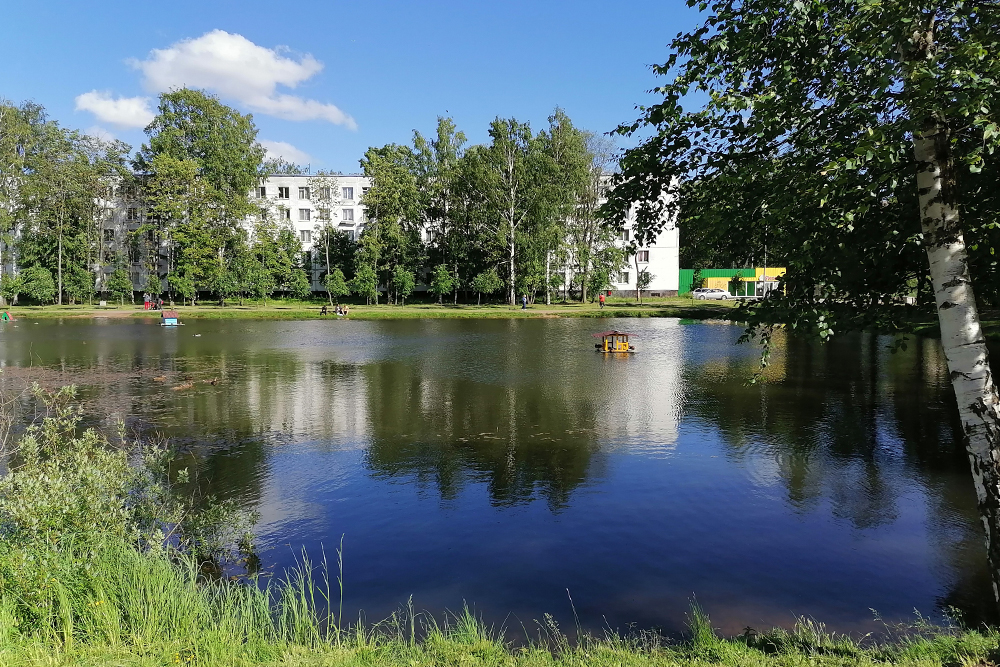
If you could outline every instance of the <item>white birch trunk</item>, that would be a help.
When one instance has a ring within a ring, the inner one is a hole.
[[[959,223],[959,212],[952,195],[953,179],[949,137],[943,125],[934,125],[914,137],[914,154],[918,164],[917,179],[922,228],[939,319],[942,343],[957,401],[978,500],[978,509],[985,529],[987,553],[995,597],[1000,602],[1000,456],[1000,400],[992,378],[988,353],[972,288],[965,243]]]
[[[546,305],[550,305],[550,267],[551,251],[546,251],[546,268],[545,272],[546,290]]]
[[[512,306],[516,304],[515,285],[515,234],[513,226],[510,231],[509,244],[509,278],[510,282],[509,291],[509,299]]]

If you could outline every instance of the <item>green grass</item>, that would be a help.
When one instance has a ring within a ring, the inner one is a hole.
[[[1000,634],[993,630],[973,631],[922,625],[890,629],[891,639],[859,641],[827,632],[821,625],[803,620],[792,629],[722,638],[713,630],[709,618],[696,606],[691,609],[687,636],[672,641],[652,633],[567,636],[549,619],[542,620],[537,635],[514,641],[497,628],[488,627],[467,610],[440,620],[405,609],[375,626],[343,623],[324,609],[338,610],[337,580],[326,577],[326,569],[304,561],[281,580],[264,588],[228,581],[204,583],[195,567],[121,546],[83,554],[60,550],[60,558],[89,557],[88,575],[67,582],[53,579],[45,623],[32,629],[18,627],[18,600],[0,596],[0,664],[11,667],[47,665],[194,665],[217,666],[268,665],[419,666],[444,665],[552,667],[677,665],[681,666],[782,667],[852,665],[972,666],[992,663],[1000,644]]]
[[[418,302],[403,306],[385,305],[350,305],[350,319],[372,320],[381,319],[451,318],[488,319],[568,317],[677,317],[689,319],[729,319],[736,313],[733,302],[717,302],[695,301],[686,297],[644,299],[642,305],[626,299],[609,299],[606,307],[602,310],[597,303],[555,303],[549,306],[536,304],[524,310],[506,305],[442,305]],[[229,305],[222,307],[212,304],[175,307],[181,319],[268,319],[291,320],[321,318],[322,302],[287,301],[283,302],[270,302],[266,305]],[[159,318],[159,311],[144,311],[141,306],[116,306],[100,307],[84,306],[16,306],[8,309],[15,318],[36,317],[41,318],[64,317],[140,317]],[[335,319],[336,315],[326,315],[326,319]]]

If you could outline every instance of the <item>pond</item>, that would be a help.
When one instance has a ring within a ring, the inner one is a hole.
[[[140,431],[161,433],[190,449],[199,475],[218,496],[235,499],[261,516],[257,529],[264,567],[278,573],[303,553],[331,558],[343,539],[345,610],[376,622],[406,604],[437,614],[467,606],[515,634],[535,634],[546,613],[566,628],[650,628],[681,632],[690,601],[696,598],[725,632],[790,624],[805,614],[838,631],[867,632],[921,613],[935,619],[954,608],[972,623],[994,616],[975,497],[942,355],[935,340],[912,339],[906,351],[890,353],[887,338],[846,336],[826,345],[781,336],[765,384],[748,385],[759,358],[755,347],[737,344],[739,326],[663,319],[627,320],[544,319],[510,320],[305,321],[193,320],[179,328],[119,319],[32,321],[0,324],[0,382],[10,391],[35,378],[45,386],[78,383],[89,415],[108,428],[120,417]],[[594,351],[592,333],[613,327],[634,333],[634,355],[602,355]]]

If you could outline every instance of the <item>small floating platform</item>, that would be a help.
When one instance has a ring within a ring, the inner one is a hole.
[[[635,347],[629,343],[630,334],[618,331],[609,331],[605,332],[593,334],[594,337],[602,339],[600,343],[595,343],[595,349],[600,352],[605,353],[635,353]]]
[[[177,326],[181,325],[178,316],[178,312],[174,310],[161,311],[161,326]]]

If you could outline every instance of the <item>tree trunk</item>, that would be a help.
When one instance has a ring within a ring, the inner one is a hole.
[[[638,250],[634,257],[634,262],[636,271],[635,275],[636,287],[636,295],[637,301],[641,306],[641,299],[640,280],[639,269]]]
[[[327,227],[324,231],[325,241],[324,248],[325,246],[326,272],[327,279],[326,277],[325,282],[329,278],[331,270],[329,252],[329,243],[331,230],[328,224]],[[333,298],[331,293],[327,289],[330,305],[333,305]]]
[[[987,553],[995,597],[1000,602],[1000,451],[1000,398],[992,379],[987,349],[973,292],[965,244],[960,224],[954,189],[955,176],[948,129],[940,122],[931,121],[914,139],[914,152],[917,163],[917,183],[922,227],[941,331],[941,341],[956,396],[977,495],[979,512],[985,529]]]
[[[4,274],[4,255],[5,245],[2,239],[0,239],[0,285],[2,285]],[[7,305],[6,299],[2,293],[0,293],[0,307],[6,307]]]
[[[509,279],[510,283],[509,288],[509,301],[511,306],[516,305],[515,284],[515,233],[512,226],[510,233],[509,248]]]
[[[62,225],[60,219],[60,227],[58,241],[58,278],[57,301],[58,305],[62,305],[62,294],[63,290],[62,273],[62,259],[63,255],[62,250]]]
[[[546,255],[546,284],[545,288],[546,294],[546,306],[551,305],[550,296],[550,262],[551,252],[547,250]]]

